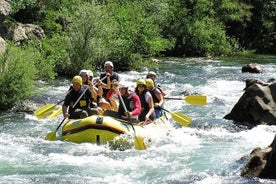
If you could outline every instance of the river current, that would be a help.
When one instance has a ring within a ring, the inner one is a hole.
[[[268,58],[262,61],[246,60],[242,62],[237,59],[231,62],[219,60],[198,58],[180,59],[163,58],[160,67],[150,69],[157,73],[157,80],[171,97],[183,97],[188,93],[195,93],[207,95],[207,106],[197,106],[189,104],[182,100],[166,100],[164,107],[170,111],[181,112],[193,120],[189,127],[181,127],[170,118],[171,123],[168,135],[154,141],[144,152],[133,149],[122,151],[110,149],[108,146],[85,143],[79,144],[61,141],[48,141],[44,140],[45,135],[55,130],[62,118],[61,116],[52,121],[48,119],[38,120],[33,114],[21,113],[14,113],[0,117],[0,183],[10,184],[31,183],[94,183],[113,183],[124,184],[133,183],[137,184],[148,183],[167,183],[172,184],[193,183],[197,184],[242,183],[276,183],[272,180],[240,177],[240,173],[248,160],[250,152],[257,147],[263,148],[269,145],[272,141],[276,132],[276,126],[260,125],[251,129],[234,125],[231,121],[222,118],[229,113],[244,92],[245,79],[252,78],[267,81],[271,78],[276,78],[276,61]],[[55,84],[40,83],[38,99],[45,103],[55,103],[63,99],[71,81],[59,78]],[[121,79],[129,84],[130,88],[134,89],[135,81],[140,78],[145,78],[148,69],[142,72],[125,72],[119,73]],[[241,73],[242,66],[251,62],[258,62],[265,71],[260,74]]]

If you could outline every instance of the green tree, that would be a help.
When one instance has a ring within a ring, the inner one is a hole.
[[[128,66],[134,65],[135,62],[140,61],[145,57],[152,57],[158,55],[160,52],[172,47],[172,42],[161,35],[162,31],[162,24],[166,19],[168,12],[167,4],[163,1],[151,1],[147,0],[139,1],[119,1],[109,1],[107,8],[109,9],[116,21],[117,27],[116,32],[117,30],[116,37],[115,48],[113,52],[113,56],[117,56],[116,60],[120,60],[122,65]]]
[[[230,53],[232,49],[232,43],[237,43],[234,37],[230,38],[226,32],[225,22],[229,20],[235,20],[244,21],[243,17],[248,17],[247,10],[243,4],[238,1],[234,1],[226,0],[222,1],[218,0],[211,1],[205,0],[197,0],[199,1],[191,0],[170,0],[170,5],[172,14],[173,14],[170,22],[167,26],[166,33],[170,36],[175,36],[176,42],[174,49],[169,53],[175,56],[192,55],[192,56],[197,55],[205,56],[210,55],[218,55]]]
[[[269,0],[265,1],[259,0],[251,0],[247,1],[243,2],[253,5],[251,11],[252,15],[250,21],[247,22],[246,26],[242,27],[243,29],[244,27],[244,34],[240,35],[238,34],[242,44],[247,48],[249,49],[253,49],[257,51],[257,53],[276,54],[275,44],[276,42],[276,4],[274,0]]]
[[[116,29],[116,22],[113,21],[112,17],[109,17],[106,9],[99,5],[95,3],[91,3],[83,2],[75,7],[73,12],[68,10],[64,12],[68,17],[70,24],[68,24],[68,37],[67,41],[68,45],[68,49],[69,61],[66,67],[69,71],[72,76],[77,73],[84,68],[88,68],[94,70],[105,60],[109,57],[111,53],[111,48],[115,45],[113,44],[115,36],[114,35],[114,29]]]

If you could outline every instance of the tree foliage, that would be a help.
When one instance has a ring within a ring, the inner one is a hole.
[[[116,69],[126,70],[140,67],[145,58],[150,58],[160,56],[217,56],[231,54],[246,50],[253,50],[257,53],[275,54],[276,32],[276,3],[272,0],[265,1],[259,0],[139,0],[37,0],[8,0],[12,7],[12,13],[8,18],[11,22],[32,23],[37,24],[42,27],[46,35],[42,42],[33,41],[27,42],[23,48],[11,47],[9,51],[1,58],[2,72],[0,83],[4,84],[12,79],[6,72],[11,69],[18,71],[13,62],[18,62],[31,68],[29,77],[22,77],[26,81],[34,79],[52,79],[56,74],[70,76],[74,75],[84,68],[88,68],[94,71],[98,71],[106,60],[112,60],[116,66]],[[8,89],[2,89],[2,104],[9,104],[12,100],[16,101],[15,96],[9,103],[5,97]],[[9,86],[10,90],[19,88],[14,84]],[[40,75],[35,76],[35,70],[40,70]],[[23,59],[27,59],[31,62],[23,63]],[[22,99],[19,94],[18,99]]]

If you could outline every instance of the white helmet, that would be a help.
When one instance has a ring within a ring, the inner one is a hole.
[[[79,75],[86,74],[84,75],[88,75],[88,71],[84,69],[82,69],[79,73]]]
[[[105,66],[111,66],[113,68],[114,67],[112,62],[110,61],[106,61],[104,65]]]
[[[87,73],[88,77],[93,77],[93,72],[91,70],[87,70]]]

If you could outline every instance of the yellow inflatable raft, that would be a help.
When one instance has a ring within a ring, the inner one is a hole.
[[[142,136],[146,141],[156,138],[156,136],[162,136],[166,135],[166,127],[168,124],[168,119],[164,116],[154,121],[149,124],[144,126],[134,125],[134,127],[126,121],[120,121],[112,117],[106,116],[94,115],[83,119],[71,120],[65,123],[62,128],[62,139],[66,141],[78,143],[90,142],[91,143],[104,144],[109,143],[115,140],[119,137],[124,137],[124,141],[126,137],[132,138],[136,135]],[[136,134],[134,132],[133,127],[135,130]]]

